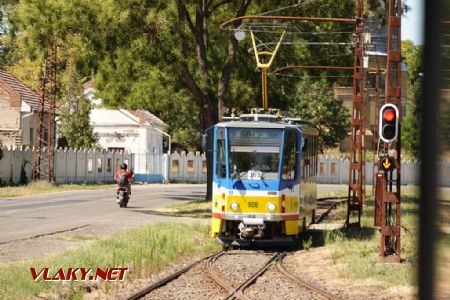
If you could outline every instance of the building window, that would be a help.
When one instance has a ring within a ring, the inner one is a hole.
[[[115,168],[116,171],[120,169],[120,159],[116,159]]]
[[[97,172],[100,173],[102,172],[102,160],[103,159],[99,158],[97,160]]]
[[[30,139],[30,143],[28,144],[33,145],[34,145],[34,129],[32,126],[30,129],[30,135],[29,133]]]
[[[188,160],[187,165],[187,172],[190,173],[194,173],[194,161],[192,160]]]
[[[92,158],[88,158],[87,165],[87,169],[88,173],[92,173],[93,171],[93,160]]]
[[[172,163],[172,168],[171,168],[173,173],[178,173],[179,171],[179,161],[177,160],[173,160]]]
[[[324,167],[324,163],[320,163],[320,175],[324,175],[325,173]]]
[[[204,160],[202,162],[202,173],[207,173],[207,162],[208,161]]]
[[[112,158],[107,158],[107,172],[111,172],[112,170]]]

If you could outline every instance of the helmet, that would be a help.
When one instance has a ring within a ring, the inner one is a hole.
[[[122,169],[126,170],[127,168],[127,164],[123,163],[120,165],[120,169]]]

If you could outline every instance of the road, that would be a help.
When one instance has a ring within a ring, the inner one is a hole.
[[[76,234],[83,236],[104,236],[121,230],[155,222],[180,219],[146,214],[146,211],[177,202],[205,198],[206,185],[171,184],[173,185],[155,185],[133,186],[131,199],[127,209],[119,208],[115,201],[115,189],[75,191],[51,194],[21,197],[0,200],[0,262],[10,261],[54,253],[58,250],[79,246],[81,242],[68,242],[66,237]],[[31,246],[33,251],[28,250]]]
[[[91,239],[101,238],[122,230],[136,227],[141,225],[164,221],[191,222],[193,219],[162,216],[148,214],[149,210],[175,203],[182,201],[201,199],[205,198],[206,185],[171,184],[169,185],[156,184],[139,186],[135,184],[132,188],[132,195],[128,208],[124,209],[118,207],[115,201],[115,189],[91,190],[77,191],[4,199],[0,199],[0,263],[27,259],[38,258],[56,253],[66,249],[73,249],[81,246]],[[318,189],[323,191],[334,192],[347,189],[346,185],[319,185]]]

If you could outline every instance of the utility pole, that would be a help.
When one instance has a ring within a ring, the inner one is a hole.
[[[54,182],[54,157],[56,134],[56,125],[55,121],[57,84],[56,80],[57,64],[57,45],[54,41],[51,46],[50,55],[45,54],[41,68],[40,79],[40,87],[38,111],[36,119],[36,125],[37,131],[34,143],[32,173],[32,178],[33,182],[40,181]]]

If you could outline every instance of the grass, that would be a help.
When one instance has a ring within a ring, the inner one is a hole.
[[[156,211],[170,215],[178,216],[183,217],[187,217],[207,219],[211,218],[211,201],[203,200],[196,200],[192,201],[174,204],[169,205],[165,207],[157,209]]]
[[[80,282],[68,283],[33,281],[29,268],[34,267],[39,270],[44,267],[49,267],[52,271],[59,268],[78,267],[89,268],[128,267],[130,271],[125,279],[127,281],[148,276],[162,269],[171,263],[190,256],[199,255],[217,250],[219,246],[210,239],[208,226],[197,224],[158,223],[119,233],[104,239],[91,241],[84,247],[74,250],[70,250],[58,255],[41,260],[28,261],[22,263],[4,264],[0,265],[0,299],[17,299],[34,297],[41,295],[55,294],[62,298],[70,298],[75,299],[82,298],[86,283]],[[103,283],[99,286],[106,294],[113,289],[115,283]]]
[[[311,232],[313,240],[313,246],[326,246],[331,260],[339,271],[339,277],[344,278],[371,279],[380,283],[384,288],[388,288],[396,286],[417,286],[417,279],[416,272],[418,259],[417,252],[418,220],[418,198],[417,189],[406,187],[402,189],[402,202],[401,207],[402,211],[401,252],[402,264],[385,264],[380,261],[379,253],[380,235],[379,230],[373,227],[374,217],[374,202],[369,198],[365,207],[361,221],[361,229],[351,228],[343,230]],[[345,204],[332,213],[331,218],[325,222],[339,223],[343,224],[345,220],[347,208]]]
[[[409,186],[402,186],[402,202],[401,207],[402,211],[401,254],[402,264],[385,264],[380,262],[379,251],[380,235],[378,230],[373,226],[374,214],[374,203],[371,196],[371,186],[366,189],[368,198],[362,217],[362,229],[349,229],[345,231],[328,231],[306,234],[301,244],[304,249],[325,245],[329,251],[331,259],[340,271],[340,277],[345,278],[356,278],[365,279],[370,278],[379,282],[386,288],[396,286],[417,286],[417,280],[416,276],[417,260],[418,210],[418,188]],[[210,218],[210,202],[197,200],[184,203],[171,205],[159,211],[182,216]],[[343,203],[325,222],[344,224],[347,208]],[[317,197],[338,196],[347,196],[347,190],[342,191],[319,192]]]
[[[60,184],[42,183],[29,183],[31,184],[24,185],[12,186],[0,187],[0,199],[5,198],[10,198],[20,196],[34,195],[68,191],[83,190],[101,189],[114,187],[112,184]]]

